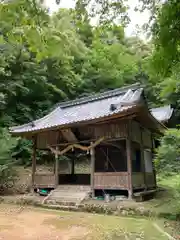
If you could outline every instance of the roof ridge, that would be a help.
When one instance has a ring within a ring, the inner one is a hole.
[[[55,107],[61,107],[62,109],[68,107],[72,106],[77,105],[88,102],[92,102],[98,100],[103,99],[121,94],[122,94],[128,90],[130,89],[135,90],[141,86],[141,84],[137,82],[137,83],[129,85],[127,85],[123,87],[114,89],[115,90],[110,90],[102,92],[103,93],[98,93],[92,94],[88,96],[79,98],[72,100],[62,102],[58,103]]]

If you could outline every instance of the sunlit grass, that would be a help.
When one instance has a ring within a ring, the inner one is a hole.
[[[168,239],[164,235],[155,229],[153,225],[153,221],[147,219],[119,217],[114,216],[100,215],[96,214],[80,213],[71,213],[57,212],[54,217],[49,219],[45,220],[44,224],[50,225],[54,225],[57,229],[63,229],[75,227],[86,228],[88,233],[86,237],[82,239],[88,240],[91,239],[96,239],[100,240],[109,239],[114,240],[119,239],[140,239],[163,240]]]

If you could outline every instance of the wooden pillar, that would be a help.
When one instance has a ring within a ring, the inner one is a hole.
[[[144,128],[140,127],[141,135],[140,147],[141,153],[141,160],[142,166],[141,164],[142,168],[144,180],[144,184],[146,190],[147,189],[146,178],[146,173],[145,164],[144,151],[144,147],[142,133],[143,129]]]
[[[74,156],[71,160],[71,175],[74,175],[75,169],[75,165]]]
[[[130,120],[128,121],[127,130],[126,146],[127,154],[127,162],[128,178],[128,198],[131,199],[133,198],[133,193],[132,176],[132,157],[131,140],[131,122]]]
[[[90,152],[91,158],[91,187],[92,197],[93,199],[95,195],[94,188],[94,177],[95,163],[95,149],[96,148],[92,147]],[[92,143],[91,144],[92,146]]]
[[[59,182],[59,162],[58,155],[56,152],[55,157],[55,182],[56,188],[58,186]],[[56,146],[56,151],[58,151],[58,146]]]
[[[33,136],[33,148],[32,163],[32,190],[34,191],[35,184],[35,180],[36,166],[36,154],[37,140],[37,136]]]
[[[152,161],[153,169],[154,179],[155,187],[157,187],[156,171],[154,164],[154,155],[155,143],[152,132],[151,134],[152,148]]]

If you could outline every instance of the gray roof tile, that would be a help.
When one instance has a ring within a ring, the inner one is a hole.
[[[55,109],[45,116],[33,122],[19,126],[10,128],[10,133],[21,133],[35,131],[52,127],[68,125],[69,124],[75,124],[73,123],[88,121],[96,119],[98,120],[99,118],[113,115],[117,113],[125,111],[137,105],[141,98],[143,90],[138,83],[130,86],[118,89],[113,90],[83,98],[77,99],[72,101],[64,102],[56,105]]]
[[[157,120],[161,122],[165,122],[169,120],[171,117],[173,113],[173,107],[172,109],[170,105],[168,105],[166,106],[160,107],[151,109],[151,113]]]

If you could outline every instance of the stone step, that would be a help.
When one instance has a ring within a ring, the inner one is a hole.
[[[65,189],[61,190],[63,189],[57,189],[59,190],[54,190],[52,191],[57,192],[70,193],[70,192],[77,193],[81,193],[88,192],[90,191],[84,190],[85,191],[73,190],[70,189],[64,190]]]
[[[75,191],[77,192],[70,191],[66,192],[68,191],[53,191],[54,196],[55,195],[62,194],[60,195],[65,195],[69,196],[73,194],[74,195],[82,195],[87,193],[89,192],[83,191],[85,192],[81,192]]]
[[[74,196],[75,197],[80,196],[84,196],[82,195],[89,193],[87,192],[64,192],[60,191],[58,192],[53,192],[53,196],[62,197],[60,196],[65,196],[69,197]]]
[[[60,194],[58,193],[66,195],[75,194],[73,195],[80,194],[88,193],[91,191],[77,191],[79,190],[75,191],[70,191],[72,190],[64,191],[60,190],[58,191],[54,191],[53,189],[53,194]]]
[[[74,202],[81,201],[85,198],[68,198],[64,197],[60,198],[50,197],[48,200],[62,201],[69,202]]]
[[[68,206],[64,205],[52,204],[54,205],[49,205],[47,206],[53,209],[70,210],[75,211],[77,211],[79,209],[78,206]]]
[[[82,203],[79,201],[80,202],[76,201],[78,202],[71,201],[67,201],[59,200],[61,201],[53,200],[47,200],[45,203],[49,205],[56,205],[71,206],[78,206]]]
[[[88,186],[67,185],[66,185],[59,185],[56,189],[51,191],[51,192],[47,198],[44,202],[46,204],[56,204],[61,205],[74,206],[81,203],[83,200],[88,198],[90,194],[90,187]]]
[[[70,191],[68,190],[75,191],[76,193],[77,189],[79,191],[90,191],[91,189],[89,185],[88,186],[84,185],[60,185],[54,190],[56,191],[61,190],[65,190]]]

